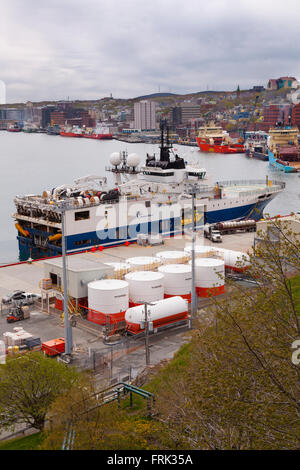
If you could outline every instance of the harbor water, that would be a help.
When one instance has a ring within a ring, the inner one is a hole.
[[[88,139],[69,138],[44,134],[11,133],[4,131],[0,131],[0,156],[1,160],[0,211],[0,264],[12,263],[18,261],[18,247],[16,237],[17,233],[12,216],[15,210],[13,199],[16,195],[33,194],[40,194],[44,191],[66,183],[72,183],[75,178],[88,175],[107,176],[110,182],[111,174],[105,174],[105,166],[109,166],[109,157],[111,153],[126,150],[130,153],[136,152],[144,163],[146,153],[152,154],[154,152],[158,155],[159,145],[137,143],[131,144],[115,140],[103,141]],[[278,180],[286,182],[286,189],[273,200],[265,209],[265,214],[275,215],[279,214],[283,215],[300,211],[300,183],[299,174],[286,174],[270,167],[268,162],[248,158],[243,154],[223,154],[203,153],[196,147],[174,145],[177,154],[190,162],[197,162],[206,169],[209,177],[214,181],[241,179],[265,179],[267,175],[270,180]]]

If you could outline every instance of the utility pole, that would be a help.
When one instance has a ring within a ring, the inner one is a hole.
[[[149,340],[149,331],[148,312],[148,304],[146,301],[144,304],[145,318],[144,323],[145,321],[145,346],[146,360],[146,364],[147,366],[150,365],[150,359]]]
[[[68,300],[68,283],[67,278],[66,255],[66,251],[65,228],[65,216],[66,208],[63,202],[60,207],[61,218],[62,234],[62,258],[63,278],[64,300],[63,299],[64,309],[64,316],[65,338],[65,355],[71,355],[73,347],[72,334],[72,330],[69,323]]]
[[[195,193],[193,190],[192,195],[192,249],[191,253],[192,257],[191,261],[192,273],[192,282],[191,303],[191,329],[194,325],[195,319],[196,318],[197,306],[197,298],[195,286],[195,239],[196,235],[195,220]]]

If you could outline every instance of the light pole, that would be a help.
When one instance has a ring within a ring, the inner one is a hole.
[[[195,192],[192,192],[192,244],[191,257],[192,277],[192,281],[191,302],[191,329],[194,325],[194,322],[196,317],[197,307],[197,298],[195,284],[195,239],[196,235],[195,218]]]
[[[150,359],[149,340],[149,331],[148,312],[148,303],[146,302],[144,303],[145,317],[145,348],[146,360],[146,364],[147,366],[150,365]]]
[[[66,255],[66,250],[65,227],[65,219],[66,207],[63,201],[59,206],[58,210],[61,214],[62,239],[62,258],[63,280],[63,294],[64,316],[65,338],[65,355],[71,355],[73,348],[72,329],[69,323],[68,300],[68,283],[67,278]]]

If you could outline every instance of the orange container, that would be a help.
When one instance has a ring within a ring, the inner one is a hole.
[[[55,356],[64,352],[65,350],[65,339],[63,338],[60,338],[51,340],[42,343],[42,350],[46,355],[51,356]]]

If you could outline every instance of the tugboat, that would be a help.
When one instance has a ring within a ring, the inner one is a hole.
[[[7,129],[8,132],[21,132],[22,129],[21,128],[17,122],[15,122],[14,125],[10,125]]]
[[[61,130],[59,125],[57,124],[51,126],[50,127],[49,125],[46,131],[48,135],[60,135]]]
[[[286,173],[294,173],[300,171],[300,161],[298,137],[299,131],[298,127],[291,127],[291,118],[289,115],[289,121],[288,125],[284,125],[284,122],[278,122],[276,127],[269,130],[268,146],[269,164]]]
[[[94,175],[80,178],[71,183],[45,190],[40,196],[32,194],[15,197],[16,212],[13,216],[16,222],[21,260],[26,260],[29,255],[33,258],[61,255],[62,227],[61,215],[59,208],[62,203],[66,206],[65,225],[66,248],[68,252],[77,252],[95,247],[107,247],[137,241],[140,234],[167,236],[179,235],[191,228],[194,219],[198,230],[203,229],[204,224],[249,218],[259,220],[262,216],[264,208],[279,193],[284,189],[286,183],[266,180],[236,181],[219,181],[215,183],[207,178],[206,171],[197,164],[189,164],[175,152],[169,140],[169,130],[166,121],[161,121],[161,139],[159,156],[147,154],[145,164],[140,166],[140,158],[136,153],[115,152],[110,155],[110,166],[105,169],[112,173],[114,184],[110,188],[106,177]],[[194,194],[195,213],[192,212],[192,194]]]
[[[248,132],[246,136],[246,140],[244,145],[245,149],[245,153],[248,158],[252,158],[257,159],[264,161],[268,161],[269,157],[268,156],[268,151],[267,142],[268,134],[262,131],[256,131],[252,132]]]
[[[223,130],[221,126],[217,126],[212,122],[208,123],[210,124],[199,128],[199,132],[196,138],[197,143],[201,151],[205,152],[220,153],[228,154],[239,153],[243,153],[245,150],[243,144],[233,142],[228,133]]]

